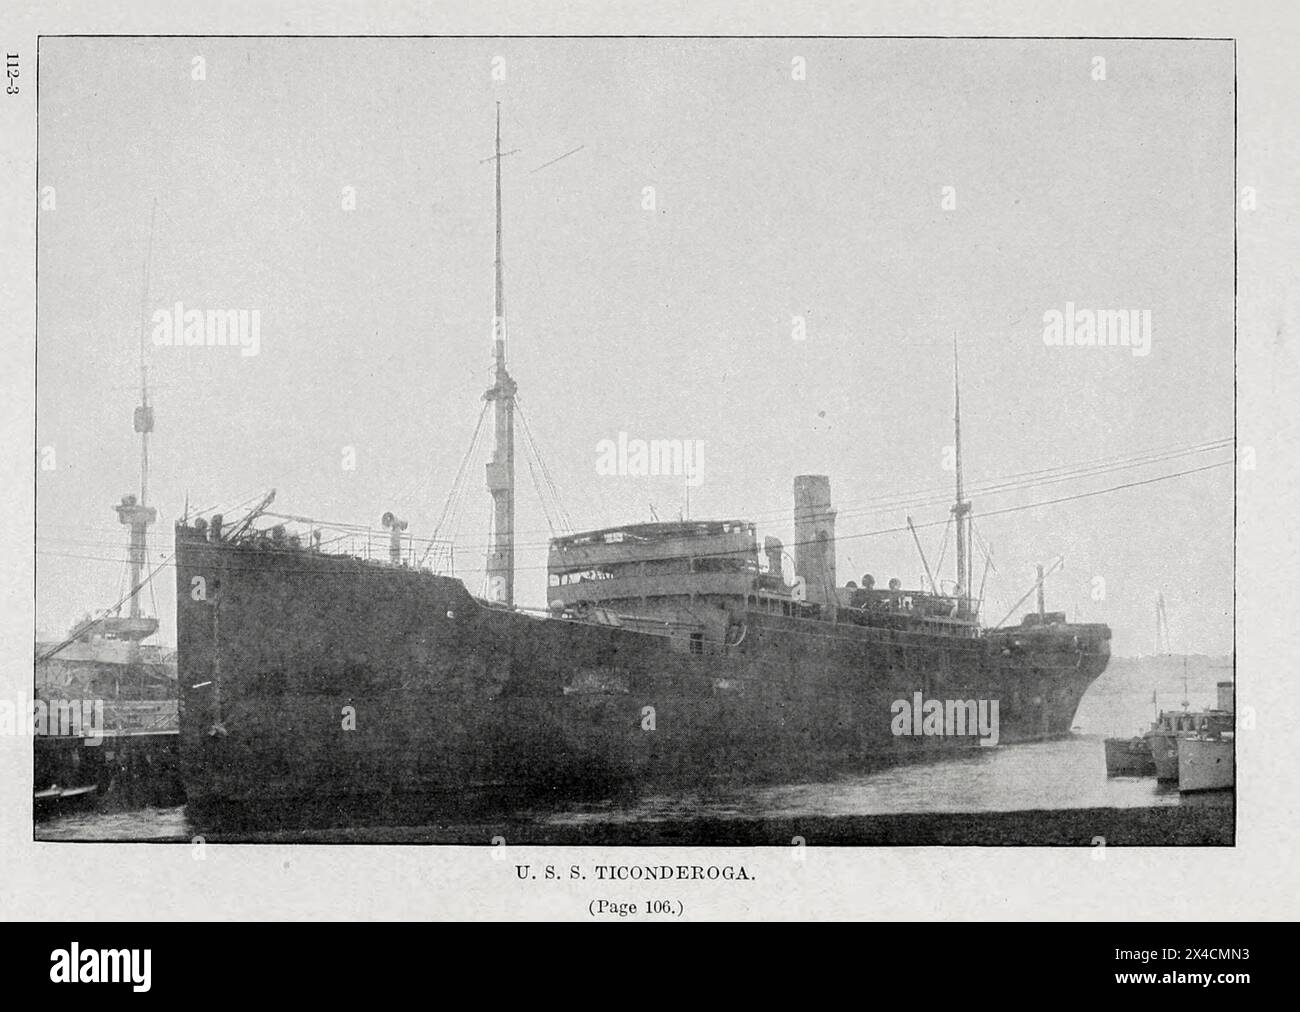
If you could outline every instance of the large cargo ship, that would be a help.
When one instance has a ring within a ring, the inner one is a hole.
[[[743,518],[641,523],[557,536],[550,541],[546,614],[515,607],[514,475],[515,382],[506,368],[501,231],[500,127],[497,121],[495,375],[483,408],[493,413],[494,451],[486,475],[495,510],[484,597],[473,596],[461,580],[404,558],[404,522],[385,514],[389,550],[376,559],[323,536],[323,526],[296,516],[267,526],[269,499],[235,524],[218,515],[186,517],[176,524],[177,615],[183,773],[192,817],[297,806],[387,820],[477,787],[542,788],[671,782],[696,784],[715,776],[774,780],[859,768],[947,750],[1032,741],[1068,734],[1081,697],[1109,660],[1110,629],[1102,624],[1077,624],[1044,609],[1040,574],[1038,609],[1010,628],[984,628],[972,584],[971,506],[963,494],[957,401],[956,579],[906,591],[897,580],[840,582],[836,564],[836,513],[826,475],[794,477],[792,572],[786,577],[786,547]]]

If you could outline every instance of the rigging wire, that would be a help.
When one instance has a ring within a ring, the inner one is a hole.
[[[1058,497],[983,511],[981,517],[986,520],[991,517],[1012,514],[1051,505],[1057,505],[1157,483],[1233,465],[1235,460],[1229,459],[1179,471]],[[904,525],[876,529],[837,536],[837,541],[848,541],[907,532],[908,528]],[[64,553],[38,549],[37,554],[79,558],[94,558],[76,553]],[[735,551],[700,552],[696,558],[735,556]],[[950,522],[950,518],[915,524],[918,529],[934,527]],[[334,574],[321,574],[311,569],[289,569],[285,572],[309,573],[325,576]],[[546,570],[548,566],[516,567],[521,570]],[[298,550],[268,547],[264,550],[269,552]],[[796,542],[784,547],[790,548],[813,542]],[[118,563],[120,558],[95,560]]]
[[[433,529],[433,539],[437,537],[447,519],[458,490],[463,483],[464,477],[468,464],[478,444],[488,406],[488,401],[484,399],[471,439],[470,444],[453,480],[452,487],[444,504],[443,510]],[[433,547],[431,542],[421,557],[420,564],[422,565]]]
[[[515,403],[525,437],[525,444],[536,461],[550,499],[550,508],[554,511],[558,524],[565,533],[573,533],[572,521],[560,495],[558,486],[535,437],[521,401],[516,394]],[[537,488],[539,499],[543,500],[543,511],[547,510],[546,497],[541,488]],[[555,534],[554,525],[551,533]]]
[[[453,495],[449,496],[448,506],[444,508],[444,516],[435,532],[435,537],[414,539],[426,543],[428,547],[420,564],[426,560],[429,551],[440,543],[444,544],[453,538],[439,539],[436,535],[446,529],[446,521],[449,515],[453,522],[451,530],[455,530],[454,522],[459,516],[468,493],[463,477],[465,468],[474,451],[472,445],[458,473],[458,484],[453,487]],[[369,529],[366,525],[322,521],[318,519],[267,511],[267,515],[359,534],[365,534]],[[68,538],[64,536],[38,533],[38,538],[50,542],[96,547],[108,547],[107,542],[88,541],[83,539]],[[1161,480],[1165,477],[1172,477],[1233,463],[1228,459],[1207,466],[1160,476],[1149,480]],[[550,542],[522,541],[517,539],[515,547],[523,549],[549,547]],[[848,509],[840,512],[839,517],[862,516],[874,512],[881,513],[889,511],[883,509],[869,511]],[[1047,482],[1016,485],[1015,491],[1027,491]],[[490,547],[476,541],[463,543],[460,547],[470,549]],[[918,527],[932,527],[941,522],[946,526],[952,518],[948,517],[941,521],[922,522]],[[930,505],[947,504],[947,497]],[[940,559],[946,558],[946,544],[940,554]],[[1149,481],[1138,480],[1135,484],[1145,484]],[[855,535],[840,535],[841,540]],[[922,508],[927,504],[918,504],[916,508]],[[945,531],[945,537],[950,536],[950,531]],[[1086,477],[1098,477],[1097,473]],[[994,513],[1003,512],[995,509]]]
[[[968,496],[988,496],[1030,489],[1039,485],[1099,476],[1118,470],[1125,470],[1143,463],[1156,463],[1228,446],[1233,442],[1230,438],[1155,450],[1143,451],[1137,454],[1098,460],[1076,465],[1062,465],[998,477],[970,487],[967,491]],[[914,509],[949,503],[952,491],[944,485],[910,493],[895,493],[858,500],[841,508],[837,515],[842,519],[892,511],[895,507],[883,504],[888,500],[906,500],[899,505]],[[113,524],[69,524],[50,521],[41,523],[42,528],[74,528],[79,532],[100,531],[117,533],[121,528]],[[750,514],[749,519],[759,525],[787,519],[788,510],[775,513],[762,512]],[[239,500],[223,512],[233,513],[264,494],[260,490]],[[1061,472],[1044,482],[1024,480],[1036,475],[1046,475],[1052,472]],[[192,516],[212,513],[217,507],[211,506],[200,510],[191,510]],[[331,522],[326,525],[339,530],[350,525],[341,522]],[[541,530],[519,530],[517,534],[546,534]],[[303,522],[322,522],[315,519],[295,518]],[[463,461],[457,476],[462,475],[467,461]],[[522,547],[529,547],[527,542],[516,542]],[[718,483],[710,480],[710,487],[718,487]],[[366,525],[354,525],[359,530],[364,530]],[[474,453],[472,444],[467,458]],[[486,405],[480,414],[480,425]],[[925,498],[905,498],[911,495]]]
[[[172,553],[142,578],[139,584],[122,597],[114,604],[105,609],[89,623],[78,624],[72,634],[56,645],[37,656],[37,662],[48,660],[74,642],[77,638],[96,626],[106,617],[117,612],[125,601],[153,579],[155,575],[171,562],[174,557]]]

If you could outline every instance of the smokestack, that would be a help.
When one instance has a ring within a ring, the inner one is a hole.
[[[805,582],[808,601],[826,606],[834,604],[834,590],[836,585],[835,511],[831,506],[829,477],[824,475],[801,475],[794,478],[795,572]]]

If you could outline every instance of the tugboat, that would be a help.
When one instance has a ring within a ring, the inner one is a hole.
[[[1156,766],[1156,776],[1159,781],[1173,783],[1179,781],[1179,742],[1187,738],[1207,734],[1213,735],[1233,731],[1234,721],[1231,699],[1233,682],[1218,682],[1218,702],[1215,709],[1193,712],[1187,699],[1186,676],[1184,676],[1184,698],[1181,711],[1162,711],[1145,735]]]
[[[1227,728],[1207,726],[1194,734],[1178,738],[1178,783],[1180,793],[1231,790],[1235,789],[1235,732],[1232,727],[1233,707],[1233,682],[1219,682],[1218,687],[1218,716],[1226,716],[1228,724]]]

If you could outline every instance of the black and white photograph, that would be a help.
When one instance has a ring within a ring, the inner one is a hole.
[[[1240,43],[1231,31],[1017,32],[849,33],[810,16],[802,33],[543,30],[528,33],[308,30],[79,30],[71,18],[8,59],[10,95],[29,104],[35,189],[27,263],[32,314],[25,377],[10,377],[34,453],[12,550],[30,555],[2,723],[31,780],[7,811],[11,837],[51,860],[108,868],[134,844],[162,862],[349,860],[489,862],[498,889],[545,891],[561,917],[628,916],[621,887],[656,887],[634,916],[708,918],[691,888],[779,890],[762,860],[793,873],[820,860],[990,861],[1004,880],[1069,865],[1082,877],[1138,854],[1173,873],[1181,854],[1231,854],[1251,831],[1250,785],[1290,775],[1249,743],[1282,730],[1273,672],[1243,661],[1240,610],[1281,620],[1295,598],[1265,570],[1293,571],[1294,545],[1247,532],[1254,561],[1242,566],[1243,511],[1285,513],[1283,501],[1243,505],[1275,471],[1288,416],[1242,402],[1241,361],[1279,403],[1294,380],[1294,284],[1242,272],[1263,241],[1245,231],[1280,194],[1243,166]]]
[[[832,843],[1231,843],[1233,834],[1233,52],[1227,41],[628,39],[66,39],[44,40],[41,172],[57,209],[40,232],[36,688],[53,732],[35,738],[36,836],[54,839],[228,838],[440,842],[771,843],[801,819]]]

